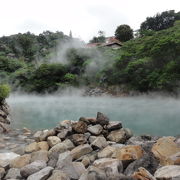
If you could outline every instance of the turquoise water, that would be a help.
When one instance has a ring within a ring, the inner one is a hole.
[[[30,128],[34,130],[54,127],[61,121],[66,119],[73,120],[78,120],[80,116],[91,117],[95,117],[97,112],[99,111],[105,114],[112,120],[118,121],[122,121],[124,127],[128,127],[136,134],[166,135],[176,135],[180,134],[180,103],[179,99],[159,97],[121,97],[117,98],[107,97],[92,97],[70,96],[64,96],[62,97],[57,95],[51,96],[20,95],[13,95],[7,100],[11,108],[11,115],[13,120],[12,125],[17,128],[21,128],[25,127]]]

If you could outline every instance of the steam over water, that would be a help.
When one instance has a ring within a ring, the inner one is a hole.
[[[122,121],[124,127],[128,127],[136,134],[166,135],[176,135],[180,134],[180,102],[178,99],[157,97],[152,98],[148,97],[121,97],[117,98],[107,97],[92,97],[70,96],[60,96],[56,95],[52,96],[18,95],[13,95],[7,100],[11,108],[11,115],[13,120],[12,125],[17,128],[21,128],[26,127],[35,130],[55,127],[58,123],[58,122],[66,119],[73,120],[78,120],[80,116],[89,117],[94,117],[98,111],[104,113],[112,120],[118,121]]]

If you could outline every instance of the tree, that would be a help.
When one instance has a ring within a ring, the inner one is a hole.
[[[88,41],[91,43],[104,43],[105,41],[105,32],[100,30],[99,32],[98,30],[98,36],[96,37],[95,35],[92,40]]]
[[[115,37],[119,40],[123,42],[127,41],[133,38],[133,31],[130,27],[130,26],[125,24],[123,25],[118,26],[115,32]]]
[[[140,30],[141,34],[145,34],[147,30],[148,31],[149,30],[153,31],[157,31],[161,30],[166,29],[173,26],[175,21],[180,19],[180,12],[176,13],[175,12],[174,10],[168,10],[170,11],[165,11],[161,13],[159,13],[152,17],[147,17],[145,21],[142,24],[141,22]]]

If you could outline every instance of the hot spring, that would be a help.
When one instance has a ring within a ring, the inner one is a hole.
[[[31,129],[36,130],[55,127],[59,122],[66,119],[71,120],[78,120],[81,116],[88,117],[95,117],[97,112],[101,112],[105,114],[113,121],[122,121],[123,127],[127,127],[131,129],[133,133],[138,135],[142,134],[161,135],[176,135],[180,134],[180,100],[168,97],[149,97],[145,96],[131,97],[86,97],[71,95],[73,96],[45,95],[47,96],[25,95],[11,95],[7,101],[11,108],[11,112],[12,126],[16,128],[21,128],[26,127]]]

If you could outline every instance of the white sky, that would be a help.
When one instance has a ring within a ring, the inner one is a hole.
[[[73,34],[73,37],[77,37],[83,40],[87,41],[97,34],[98,31],[101,30],[105,31],[107,37],[113,35],[117,26],[123,24],[127,24],[131,26],[134,30],[138,29],[141,23],[145,20],[147,16],[152,16],[159,12],[170,10],[174,9],[176,12],[180,11],[180,0],[0,0],[0,36],[7,35],[15,34],[20,32],[23,33],[29,31],[33,33],[38,34],[46,30],[54,31],[61,31],[68,35],[71,29]]]

